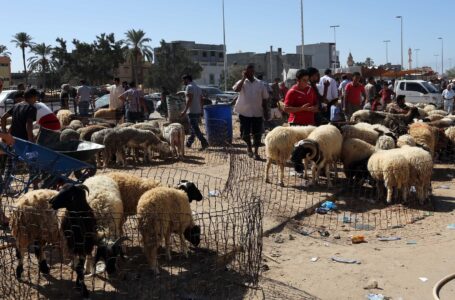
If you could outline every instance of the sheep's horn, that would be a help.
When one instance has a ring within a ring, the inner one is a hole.
[[[318,147],[317,143],[311,140],[304,140],[299,144],[304,148],[306,148],[311,150],[311,153],[306,155],[306,158],[311,160],[316,157],[317,154],[319,150]]]
[[[90,192],[88,187],[86,185],[80,184],[76,186],[79,188],[81,188],[86,191],[87,191],[88,195],[89,193]]]
[[[116,247],[122,245],[120,244],[127,240],[131,240],[128,237],[124,236],[123,236],[119,238],[115,241],[114,242],[112,246],[112,247]]]

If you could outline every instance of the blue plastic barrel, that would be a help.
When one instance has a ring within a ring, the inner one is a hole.
[[[208,143],[212,146],[223,146],[227,144],[231,144],[233,135],[232,120],[232,112],[230,104],[219,104],[217,105],[208,105],[204,106],[204,113],[205,125]]]

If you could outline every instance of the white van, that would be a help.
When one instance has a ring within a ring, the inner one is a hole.
[[[416,103],[434,104],[438,107],[441,107],[443,103],[442,100],[442,96],[432,84],[426,81],[422,80],[396,80],[394,93],[395,92],[396,96],[401,95],[405,95],[405,102]]]

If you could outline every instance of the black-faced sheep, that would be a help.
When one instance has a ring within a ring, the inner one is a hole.
[[[61,221],[61,225],[66,241],[68,252],[78,259],[76,266],[76,286],[81,288],[82,295],[85,299],[89,297],[89,293],[84,281],[84,266],[87,255],[91,255],[97,240],[96,219],[92,210],[87,202],[86,195],[88,188],[82,185],[69,184],[65,184],[61,189],[49,202],[53,210],[65,208],[65,214]]]
[[[286,163],[292,155],[295,143],[308,137],[309,135],[316,127],[312,126],[307,126],[285,127],[278,126],[268,133],[265,140],[267,162],[265,172],[265,181],[270,183],[269,176],[270,167],[273,161],[279,166],[280,170],[279,185],[284,186],[284,168]],[[307,177],[307,171],[308,161],[306,160],[304,176]]]
[[[163,187],[158,187],[143,194],[138,203],[137,211],[138,213],[138,226],[143,240],[144,253],[151,268],[156,274],[159,273],[157,261],[157,251],[163,239],[165,240],[166,254],[168,260],[171,260],[170,251],[170,238],[172,233],[179,234],[183,255],[188,256],[188,248],[185,239],[191,242],[194,246],[198,246],[200,242],[200,227],[194,224],[191,210],[189,202],[192,200],[202,199],[202,195],[196,199],[192,198],[189,194],[184,191],[173,188]]]
[[[331,187],[330,172],[329,173],[330,166],[334,165],[340,157],[341,154],[343,138],[339,130],[334,125],[323,125],[318,127],[311,132],[307,139],[302,140],[296,144],[291,159],[294,164],[294,167],[297,172],[301,172],[305,169],[302,163],[302,159],[306,158],[313,161],[314,163],[312,167],[312,183],[318,183],[320,170],[324,168],[328,186]],[[337,174],[336,169],[334,174]]]
[[[33,245],[35,248],[35,254],[39,263],[39,270],[44,274],[49,274],[50,269],[42,250],[46,244],[60,244],[63,239],[63,234],[59,227],[59,222],[56,212],[52,210],[48,201],[58,193],[52,190],[35,190],[27,193],[20,197],[15,203],[15,209],[13,210],[10,222],[11,226],[11,232],[16,241],[16,253],[19,263],[16,269],[16,277],[20,280],[23,270],[23,258],[29,246]]]

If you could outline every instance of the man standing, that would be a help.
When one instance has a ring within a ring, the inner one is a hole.
[[[388,104],[385,110],[385,112],[395,114],[405,114],[411,109],[405,103],[405,95],[399,95],[393,102]]]
[[[134,80],[129,85],[129,89],[121,94],[118,98],[119,101],[122,101],[122,103],[126,103],[126,117],[127,121],[132,123],[141,122],[144,117],[144,112],[148,114],[148,112],[142,92],[137,89]]]
[[[200,151],[204,150],[208,147],[208,143],[200,130],[199,125],[199,121],[201,117],[203,104],[202,95],[202,89],[195,84],[192,80],[192,75],[185,75],[182,77],[183,83],[186,87],[185,92],[186,103],[184,111],[181,113],[181,118],[187,114],[190,122],[191,128],[191,133],[185,145],[189,148],[191,147],[196,137],[198,138],[201,143]]]
[[[324,88],[328,81],[328,85],[327,92],[325,98],[327,101],[327,110],[325,116],[329,121],[330,117],[330,109],[331,105],[335,104],[339,98],[337,85],[336,80],[332,77],[332,73],[331,69],[326,69],[324,73],[325,75],[320,78],[318,89],[319,89],[319,93],[320,95],[324,95]]]
[[[273,84],[271,84],[271,89],[270,106],[271,110],[270,119],[281,119],[282,115],[279,109],[278,108],[278,103],[281,99],[280,94],[280,88],[279,84],[280,82],[280,78],[275,78]]]
[[[392,97],[395,94],[391,88],[390,90],[389,84],[386,82],[384,82],[383,87],[379,93],[381,96],[381,104],[383,108],[386,108],[389,103],[391,103]]]
[[[328,81],[323,82],[322,88],[319,84],[320,80],[320,75],[319,70],[313,67],[309,67],[307,70],[308,72],[310,84],[313,90],[314,90],[313,97],[315,97],[314,103],[318,107],[318,111],[316,112],[315,119],[315,125],[317,126],[328,123],[329,118],[326,118],[328,100],[326,98],[330,82]],[[320,92],[322,89],[322,95]]]
[[[353,81],[347,84],[346,86],[344,106],[343,108],[346,114],[350,117],[353,113],[362,108],[366,99],[367,99],[364,87],[360,82],[361,76],[359,72],[353,72]]]
[[[88,116],[89,114],[89,110],[91,98],[91,89],[86,85],[86,81],[85,80],[81,80],[80,82],[81,86],[77,89],[77,102],[79,109],[79,114],[82,116]]]
[[[376,94],[376,90],[374,78],[373,77],[369,77],[368,79],[368,83],[365,86],[365,91],[367,98],[367,102],[370,104],[372,104],[374,100]]]
[[[114,77],[114,84],[109,87],[108,90],[110,94],[109,95],[109,109],[114,110],[116,111],[115,115],[116,117],[116,121],[117,121],[121,120],[124,115],[124,105],[123,101],[122,101],[118,98],[125,92],[123,87],[120,83],[120,79],[116,77],[115,79]]]
[[[264,110],[264,101],[267,101],[269,94],[262,82],[255,78],[255,70],[253,65],[249,64],[243,72],[243,78],[236,83],[233,87],[233,90],[239,94],[236,104],[233,111],[239,114],[241,136],[247,145],[247,150],[248,156],[253,157],[257,160],[261,160],[257,150],[261,144],[261,140],[263,124]],[[251,134],[253,137],[253,146],[251,142]],[[253,154],[252,145],[255,149]]]
[[[453,109],[454,103],[455,93],[453,90],[453,84],[449,84],[446,89],[442,92],[442,96],[444,101],[444,109],[447,113],[451,114],[453,113]]]

